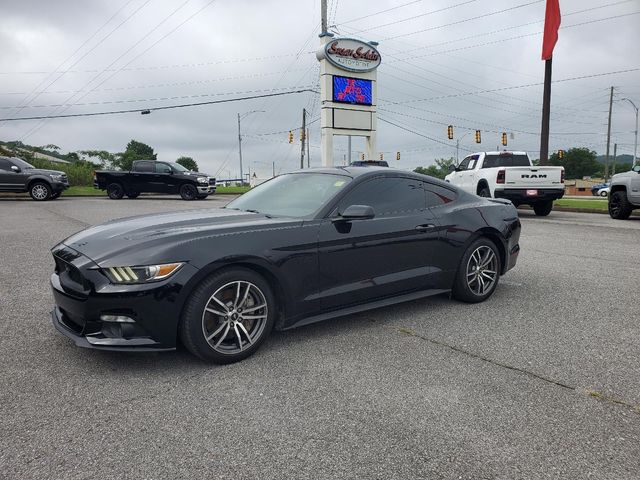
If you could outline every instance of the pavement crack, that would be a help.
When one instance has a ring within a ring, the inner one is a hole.
[[[543,381],[569,390],[576,391],[576,387],[568,385],[559,381],[554,380],[524,369],[510,365],[505,364],[476,353],[474,353],[453,345],[426,337],[419,334],[413,330],[405,327],[401,327],[397,330],[406,335],[411,336],[454,351],[480,360],[491,364],[497,366],[521,373]]]
[[[66,215],[46,207],[41,207],[41,209],[45,210],[53,214],[81,225],[84,227],[89,227],[94,226],[90,223],[88,223],[68,215]]]

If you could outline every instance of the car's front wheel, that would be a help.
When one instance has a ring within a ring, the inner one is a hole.
[[[612,193],[609,198],[608,209],[611,218],[616,219],[622,219],[620,220],[628,219],[632,212],[633,208],[628,199],[625,191],[620,190]]]
[[[33,200],[40,201],[45,201],[50,199],[52,195],[52,189],[47,183],[43,182],[34,182],[29,189],[29,193]]]
[[[188,184],[183,184],[180,188],[179,192],[182,199],[185,200],[195,200],[197,197],[198,193],[197,189],[194,185],[187,183]]]
[[[236,362],[249,356],[256,351],[268,335],[273,327],[276,312],[275,299],[268,283],[258,274],[250,270],[242,268],[232,268],[211,275],[196,288],[188,300],[182,315],[179,330],[181,341],[189,351],[205,361],[222,364]]]
[[[496,246],[492,241],[486,238],[482,237],[473,242],[464,253],[460,263],[454,284],[453,295],[456,299],[469,303],[475,303],[484,301],[492,295],[498,285],[501,268],[500,259]]]

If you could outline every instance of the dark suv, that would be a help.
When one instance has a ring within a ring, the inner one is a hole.
[[[0,192],[28,192],[35,201],[42,201],[58,198],[65,189],[69,187],[67,176],[64,172],[52,170],[40,169],[36,168],[22,159],[15,157],[8,157],[0,156]]]

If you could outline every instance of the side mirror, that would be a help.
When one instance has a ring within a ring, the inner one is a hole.
[[[449,165],[448,169],[449,173],[454,173],[452,172],[457,171],[457,167],[453,164],[452,164],[450,165]]]
[[[636,165],[635,165],[632,170],[637,173],[640,173],[640,164]]]
[[[18,173],[22,170],[17,166],[13,165],[11,166],[11,170],[17,173]]]
[[[340,216],[335,218],[334,221],[348,221],[370,219],[375,217],[375,213],[373,207],[366,205],[351,205],[344,210]]]

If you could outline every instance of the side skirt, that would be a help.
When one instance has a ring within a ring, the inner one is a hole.
[[[304,318],[291,325],[284,328],[281,330],[288,330],[326,320],[349,315],[365,311],[414,300],[422,298],[450,292],[450,289],[429,289],[374,301],[324,313]]]

